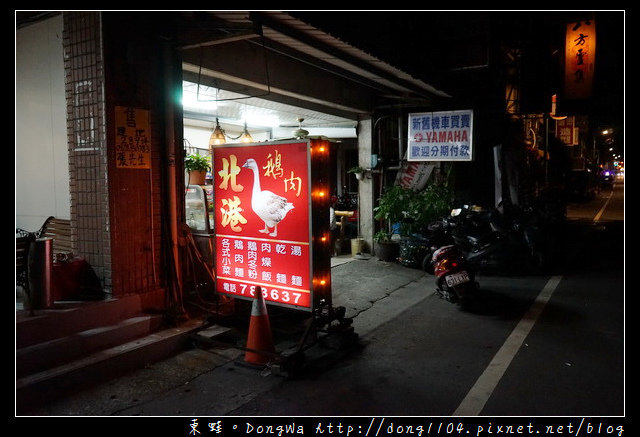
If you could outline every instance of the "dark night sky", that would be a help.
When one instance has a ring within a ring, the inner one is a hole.
[[[551,61],[551,51],[563,49],[565,27],[567,22],[592,16],[593,12],[568,11],[297,11],[292,14],[338,38],[355,46],[429,83],[446,91],[446,69],[442,68],[442,59],[456,47],[470,49],[485,17],[491,24],[490,39],[512,44],[516,42],[533,54],[526,64],[528,69],[526,76],[535,80],[542,77],[553,75],[548,81],[557,81],[553,66],[548,65]],[[620,11],[595,11],[597,39],[596,72],[594,87],[594,98],[589,103],[589,111],[598,125],[614,125],[620,133],[623,129],[624,109],[624,69],[625,11]],[[460,44],[456,46],[451,44],[451,40]]]

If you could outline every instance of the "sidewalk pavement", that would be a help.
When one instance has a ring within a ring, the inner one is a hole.
[[[252,367],[244,362],[244,351],[230,346],[216,345],[212,347],[194,347],[168,359],[152,364],[126,375],[67,397],[28,413],[35,416],[212,416],[233,415],[234,410],[246,404],[261,393],[285,382],[288,376],[273,369]],[[332,298],[334,307],[345,306],[345,317],[354,319],[352,325],[359,341],[352,349],[363,343],[376,328],[394,319],[405,310],[433,293],[433,278],[419,270],[365,256],[357,259],[350,256],[332,257]],[[278,335],[274,330],[274,340],[278,353],[283,346],[278,341]],[[336,362],[331,360],[319,360],[320,366]],[[334,360],[344,356],[343,352],[335,356]]]

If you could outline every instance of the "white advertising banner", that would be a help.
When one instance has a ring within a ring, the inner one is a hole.
[[[408,161],[473,161],[472,143],[473,121],[473,110],[457,110],[451,111],[414,113],[409,114],[408,139]]]

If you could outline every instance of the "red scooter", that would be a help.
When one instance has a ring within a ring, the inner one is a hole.
[[[475,279],[475,274],[468,264],[463,254],[457,246],[453,245],[447,245],[438,249],[433,253],[432,260],[434,274],[436,277],[436,294],[449,302],[463,304],[468,302],[476,296],[478,292],[479,286]]]

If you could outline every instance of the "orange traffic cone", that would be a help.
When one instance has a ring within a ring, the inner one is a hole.
[[[245,362],[253,364],[267,364],[270,360],[270,356],[275,353],[275,348],[273,342],[271,329],[265,301],[260,287],[256,287],[256,294],[252,307],[245,357]]]

